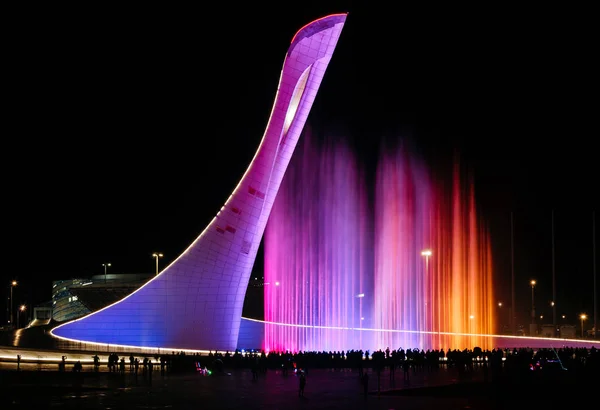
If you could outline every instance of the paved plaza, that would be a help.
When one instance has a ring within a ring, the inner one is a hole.
[[[284,377],[279,371],[272,371],[254,381],[249,370],[235,371],[222,375],[179,374],[162,376],[155,370],[152,377],[131,374],[127,372],[123,375],[115,373],[85,371],[78,374],[69,371],[62,373],[51,370],[34,371],[30,370],[4,370],[8,365],[3,364],[1,393],[8,400],[1,403],[3,408],[37,408],[46,406],[62,408],[117,409],[236,409],[244,410],[261,409],[419,409],[427,408],[446,409],[463,409],[473,404],[467,398],[404,397],[390,394],[392,389],[406,389],[441,384],[453,383],[451,371],[442,370],[436,374],[412,374],[410,383],[404,383],[401,372],[396,374],[396,383],[391,383],[386,372],[382,378],[382,395],[377,394],[377,377],[372,373],[369,385],[369,394],[365,397],[356,371],[342,370],[309,370],[304,398],[298,397],[298,378],[293,372]]]
[[[233,410],[276,409],[288,410],[301,409],[441,409],[515,409],[529,407],[560,408],[556,399],[557,387],[551,385],[529,386],[525,389],[483,382],[481,369],[477,369],[469,378],[459,380],[456,369],[441,368],[437,371],[411,371],[409,383],[404,381],[402,371],[395,372],[395,381],[390,381],[388,370],[382,374],[380,391],[377,382],[377,375],[370,370],[369,392],[365,395],[356,370],[343,369],[333,370],[321,369],[309,370],[304,398],[298,396],[299,379],[293,372],[285,376],[279,371],[269,371],[254,381],[250,370],[228,370],[223,374],[203,375],[198,373],[170,374],[161,375],[160,370],[154,370],[152,376],[127,372],[123,374],[108,372],[105,364],[98,373],[88,366],[80,373],[56,371],[56,363],[24,363],[18,372],[15,364],[4,361],[0,365],[0,408],[5,409],[29,408],[128,409],[229,409]],[[568,386],[560,386],[561,390],[574,388],[585,389],[585,386]],[[576,397],[570,396],[570,403],[575,404]]]
[[[344,369],[309,369],[304,397],[298,397],[299,378],[293,373],[284,376],[280,371],[269,370],[255,381],[249,369],[225,369],[225,374],[169,373],[162,375],[158,366],[154,367],[151,378],[140,370],[137,376],[126,367],[124,374],[108,372],[107,353],[98,353],[101,364],[98,371],[94,371],[92,356],[94,352],[33,349],[0,346],[0,409],[56,408],[67,409],[216,409],[246,410],[263,409],[285,410],[304,409],[380,409],[384,410],[407,409],[507,409],[536,408],[555,409],[564,408],[565,399],[570,406],[583,405],[594,392],[594,386],[581,378],[576,380],[562,377],[560,381],[533,377],[516,381],[508,377],[498,382],[485,382],[483,368],[476,366],[474,372],[460,377],[457,369],[443,366],[437,370],[409,371],[409,380],[405,382],[402,370],[396,370],[394,380],[390,379],[389,369],[383,372],[379,389],[376,374],[369,368],[368,394],[365,395],[356,370]],[[78,360],[83,364],[81,374],[71,371]],[[66,356],[65,371],[58,371],[62,355]],[[17,365],[17,355],[21,355],[21,362]]]

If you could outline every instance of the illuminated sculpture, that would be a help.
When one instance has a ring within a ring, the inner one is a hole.
[[[244,299],[254,261],[277,192],[345,23],[346,14],[335,14],[314,21],[299,30],[293,39],[286,55],[272,112],[259,148],[242,179],[218,214],[192,244],[175,260],[154,278],[132,294],[112,305],[81,318],[54,328],[51,333],[57,337],[76,341],[136,347],[152,347],[170,349],[216,350],[232,350],[236,349]]]

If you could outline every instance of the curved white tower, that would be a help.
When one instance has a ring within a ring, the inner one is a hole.
[[[217,215],[193,243],[175,260],[158,275],[132,294],[108,307],[52,329],[53,336],[71,340],[104,344],[172,349],[183,349],[232,351],[236,348],[244,299],[254,261],[275,197],[332,55],[346,19],[346,14],[335,14],[314,21],[299,30],[293,39],[286,55],[272,112],[260,145],[250,165],[238,185]]]

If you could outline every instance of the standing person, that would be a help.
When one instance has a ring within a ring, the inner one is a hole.
[[[94,370],[96,372],[100,371],[99,370],[100,362],[99,356],[97,354],[93,356]]]
[[[304,371],[302,370],[300,370],[299,381],[299,397],[304,397],[304,391],[306,383],[306,376]]]
[[[365,371],[363,374],[361,381],[363,386],[364,395],[365,399],[366,399],[368,395],[368,391],[369,377],[368,373]]]
[[[409,359],[405,359],[402,364],[404,378],[404,382],[407,383],[411,382],[410,381],[410,364],[408,360]]]

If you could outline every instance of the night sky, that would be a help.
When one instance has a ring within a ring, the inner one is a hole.
[[[284,55],[295,32],[310,21],[331,13],[350,13],[307,123],[312,129],[350,139],[366,163],[374,163],[382,138],[410,138],[424,154],[432,168],[439,167],[456,153],[474,174],[478,204],[491,229],[499,301],[510,302],[510,213],[514,212],[517,315],[526,320],[530,298],[529,279],[537,279],[536,297],[541,305],[552,300],[551,213],[554,208],[558,315],[593,314],[592,211],[598,209],[597,120],[598,72],[590,11],[521,8],[420,9],[373,1],[366,7],[350,2],[330,1],[274,6],[253,2],[240,6],[225,2],[210,8],[92,8],[31,11],[14,16],[3,66],[8,67],[5,83],[3,187],[3,228],[5,247],[0,278],[7,295],[11,279],[20,281],[13,302],[34,305],[50,299],[52,280],[104,273],[102,263],[111,262],[111,273],[142,273],[154,271],[153,252],[162,252],[161,267],[175,258],[198,236],[232,191],[255,153],[270,114]],[[259,252],[256,270],[263,264]]]

